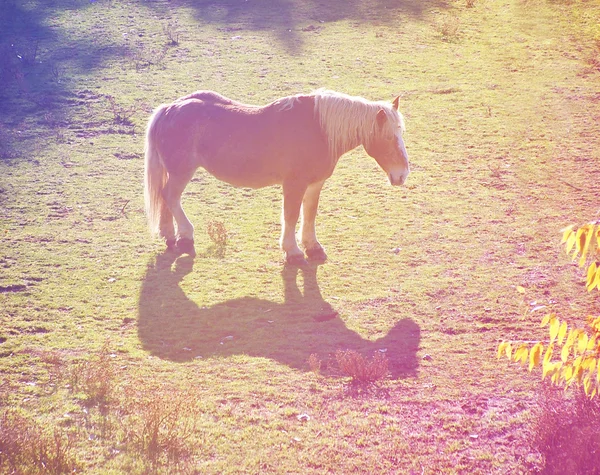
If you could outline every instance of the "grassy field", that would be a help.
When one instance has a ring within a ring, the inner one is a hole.
[[[499,339],[543,339],[539,322],[545,311],[555,311],[574,325],[600,310],[596,294],[586,295],[581,272],[559,249],[560,228],[599,218],[600,140],[600,6],[597,1],[493,0],[427,1],[395,0],[270,1],[0,0],[0,470],[9,473],[126,473],[277,474],[590,473],[599,456],[587,454],[588,439],[571,427],[570,444],[557,445],[553,431],[565,431],[547,411],[569,405],[576,395],[555,393],[521,368],[495,359]],[[196,228],[196,258],[171,254],[148,234],[143,208],[143,132],[152,108],[198,89],[212,89],[240,101],[259,104],[321,87],[378,100],[400,96],[412,172],[403,188],[392,188],[375,162],[360,148],[344,156],[322,194],[317,232],[330,257],[326,264],[298,269],[285,267],[278,248],[281,189],[232,189],[200,171],[185,191],[184,206]],[[371,386],[354,384],[340,366],[339,351],[353,350],[366,357],[385,355],[391,377]],[[219,247],[208,236],[209,222],[225,225],[228,244]]]

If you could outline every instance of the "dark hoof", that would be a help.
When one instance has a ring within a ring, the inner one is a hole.
[[[172,238],[174,239],[166,239],[166,245],[169,250],[175,250],[177,243],[176,239]]]
[[[306,252],[305,250],[307,256],[310,261],[319,262],[324,262],[327,260],[327,256],[323,248],[321,246],[320,248],[310,249],[306,249]]]
[[[196,255],[194,245],[194,241],[191,239],[186,238],[182,238],[177,240],[176,247],[179,252],[187,254],[191,256],[195,256]]]
[[[305,259],[303,255],[293,255],[286,257],[286,259],[285,264],[291,266],[296,266],[300,267],[308,265],[308,263],[306,259]]]

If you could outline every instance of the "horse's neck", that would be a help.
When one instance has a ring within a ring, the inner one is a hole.
[[[345,110],[339,110],[332,114],[330,110],[326,117],[328,123],[324,127],[327,132],[331,157],[337,159],[346,153],[364,144],[369,140],[371,130],[367,124],[371,123],[370,115],[369,111],[355,110],[348,108]]]
[[[360,146],[363,145],[363,140],[357,137],[355,140],[353,140],[345,142],[343,147],[338,148],[338,159],[345,154],[350,151],[351,151]]]

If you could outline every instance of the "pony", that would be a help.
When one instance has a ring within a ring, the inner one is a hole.
[[[281,246],[287,264],[302,265],[307,259],[324,262],[327,258],[324,248],[317,240],[315,222],[320,195],[324,183],[332,174],[340,157],[345,153],[361,145],[386,173],[391,185],[403,185],[409,173],[408,156],[403,138],[405,128],[402,114],[398,111],[399,97],[390,102],[374,101],[329,90],[320,89],[309,94],[300,94],[281,98],[264,106],[248,105],[232,100],[212,91],[198,91],[156,108],[148,121],[145,144],[145,208],[150,230],[164,239],[168,248],[194,255],[194,228],[181,206],[182,193],[198,168],[203,168],[218,179],[237,187],[258,188],[280,184],[283,192]],[[300,237],[304,252],[300,249],[296,237],[296,227],[301,214]]]

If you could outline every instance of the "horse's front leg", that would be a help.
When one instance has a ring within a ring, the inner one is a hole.
[[[282,222],[282,231],[280,245],[284,253],[286,262],[290,264],[299,265],[307,263],[303,253],[298,246],[296,239],[296,227],[299,217],[302,200],[306,190],[306,186],[290,180],[283,183],[283,199]]]
[[[305,193],[302,204],[302,214],[301,237],[302,243],[305,249],[306,254],[311,260],[324,262],[327,258],[326,254],[323,247],[318,241],[316,235],[316,225],[315,223],[320,194],[324,181],[309,185]]]

